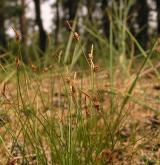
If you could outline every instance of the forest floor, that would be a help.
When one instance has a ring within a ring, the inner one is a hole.
[[[116,164],[149,165],[160,164],[160,116],[159,118],[160,110],[160,83],[153,74],[146,74],[137,83],[129,102],[126,106],[126,117],[122,128],[119,133],[120,139],[117,143],[117,147],[112,151],[106,148],[101,151],[100,154],[95,156],[95,164],[99,164],[99,159],[103,157],[111,163],[108,164]],[[14,155],[12,149],[13,139],[9,134],[9,127],[17,135],[21,125],[18,124],[13,112],[14,107],[10,104],[18,104],[17,97],[17,85],[15,81],[8,81],[4,88],[4,84],[1,85],[1,97],[0,120],[0,159],[0,165],[15,165],[14,156],[18,159],[22,158],[17,154]],[[32,98],[36,97],[36,88],[39,83],[39,88],[45,100],[41,100],[38,96],[34,104],[37,104],[37,109],[41,109],[45,113],[51,116],[62,115],[61,110],[61,104],[65,108],[64,97],[65,97],[63,79],[60,75],[43,75],[38,80],[34,78],[26,81],[29,81],[29,85],[25,86],[25,80],[23,77],[21,80],[22,95],[27,98],[28,97]],[[107,71],[97,72],[96,74],[94,91],[100,93],[103,109],[106,114],[110,106],[110,86]],[[134,76],[128,79],[124,79],[120,77],[120,71],[117,71],[116,76],[116,80],[114,86],[116,104],[119,105],[122,97],[129,87],[134,77]],[[87,95],[90,93],[90,77],[84,76],[83,81],[80,75],[77,74],[76,79],[73,73],[74,85],[72,84],[76,92],[78,87],[82,85],[81,91]],[[103,119],[99,118],[97,122],[97,127],[101,129],[104,127]],[[51,97],[49,94],[52,88],[54,92],[53,92]],[[67,105],[63,112],[67,113]],[[44,101],[45,106],[43,106],[43,101]],[[31,164],[34,164],[33,159]],[[10,103],[9,100],[13,100]],[[3,115],[7,113],[7,116]],[[63,119],[63,116],[59,117]]]

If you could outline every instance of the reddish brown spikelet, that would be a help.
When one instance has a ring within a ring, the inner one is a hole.
[[[44,72],[46,72],[50,70],[50,69],[54,66],[50,65],[49,66],[44,68],[43,71]]]
[[[68,20],[66,20],[65,23],[65,25],[68,30],[73,32],[72,27]]]
[[[99,66],[98,65],[94,65],[93,71],[96,72],[98,72],[99,68]]]
[[[75,40],[79,41],[80,39],[80,34],[76,32],[74,32],[73,37]]]
[[[17,56],[16,58],[15,62],[16,60],[16,66],[18,70],[20,66],[20,62],[21,63],[19,58]]]
[[[74,85],[72,83],[70,87],[71,89],[71,93],[74,94],[76,93],[76,89]]]
[[[87,101],[87,96],[85,96],[84,103],[84,107],[87,119],[90,115],[88,110]]]
[[[31,67],[33,72],[37,71],[37,67],[33,64],[31,64]]]
[[[3,96],[6,96],[5,92],[6,94],[6,83],[4,83],[3,87],[2,92],[1,92]]]
[[[71,80],[70,76],[66,76],[65,80],[66,78],[66,83],[69,84],[70,84]]]
[[[93,97],[93,104],[96,110],[99,111],[100,109],[100,105],[99,101],[97,97]]]
[[[11,160],[10,158],[6,164],[7,165],[16,165],[17,163],[16,164],[17,160],[13,158]]]
[[[20,33],[16,31],[16,30],[13,26],[12,29],[14,31],[16,39],[16,41],[20,41],[20,37],[21,39],[20,34]]]

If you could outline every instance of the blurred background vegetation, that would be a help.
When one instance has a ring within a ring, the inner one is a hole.
[[[138,53],[136,46],[132,41],[134,37],[143,48],[147,50],[155,37],[157,37],[160,33],[160,0],[54,0],[50,1],[51,7],[53,11],[52,27],[50,32],[46,31],[42,17],[42,13],[41,9],[44,3],[49,3],[49,0],[2,0],[0,2],[0,48],[1,60],[5,61],[9,54],[15,56],[16,54],[16,43],[14,38],[8,33],[8,29],[11,29],[12,25],[21,35],[21,48],[24,61],[27,62],[48,56],[54,56],[59,51],[67,47],[69,35],[64,24],[66,20],[70,21],[71,25],[76,22],[75,30],[80,34],[83,45],[87,48],[88,45],[94,44],[96,48],[98,57],[107,57],[108,48],[111,42],[111,38],[113,39],[112,43],[112,47],[115,53],[117,53],[121,60],[122,60],[121,56],[129,57]],[[27,10],[29,7],[30,1],[34,4],[34,11]],[[27,17],[28,12],[34,13],[34,17]],[[126,32],[129,31],[134,36],[130,39],[131,35]]]

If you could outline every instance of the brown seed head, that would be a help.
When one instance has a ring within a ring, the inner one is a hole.
[[[47,72],[49,70],[48,67],[45,67],[43,70],[43,72]]]
[[[79,33],[75,32],[74,31],[73,38],[78,41],[80,40],[80,36]]]
[[[66,76],[65,80],[66,78],[66,83],[69,84],[70,84],[71,80],[70,76]]]
[[[99,70],[99,66],[98,65],[94,65],[93,70],[95,72],[97,72]]]
[[[68,30],[73,32],[72,27],[68,20],[66,20],[65,23],[65,25]]]
[[[17,69],[19,69],[21,61],[20,63],[20,61],[18,57],[17,56],[15,62],[16,60],[16,65]]]
[[[32,71],[35,71],[33,72],[37,71],[37,67],[33,64],[31,64]]]
[[[18,33],[14,27],[12,27],[13,32],[14,30],[16,40],[17,42],[21,40],[20,39],[21,37],[19,31]]]
[[[93,97],[93,104],[96,110],[99,111],[100,109],[100,105],[99,101],[97,97]]]
[[[65,21],[65,25],[70,32],[73,32],[73,38],[78,41],[79,41],[80,37],[80,34],[79,33],[74,31],[69,21],[67,21],[69,20]]]

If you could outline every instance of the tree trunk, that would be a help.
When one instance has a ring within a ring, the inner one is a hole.
[[[21,0],[21,8],[20,23],[20,27],[22,38],[22,42],[25,46],[27,41],[26,38],[27,32],[27,28],[26,23],[27,25],[25,14],[25,9],[26,7],[25,0]]]
[[[22,52],[25,63],[27,60],[27,54],[26,50],[27,42],[27,23],[26,19],[25,14],[26,3],[25,0],[21,0],[21,8],[20,23],[20,28],[22,39],[23,47],[22,45],[23,49],[23,52]]]
[[[56,0],[56,22],[55,20],[56,24],[55,35],[55,43],[58,44],[59,40],[59,34],[60,22],[59,9],[59,0]]]
[[[46,44],[47,36],[45,31],[43,25],[41,17],[40,2],[40,0],[34,0],[35,7],[36,21],[37,26],[38,24],[39,32],[39,46],[42,52],[45,52],[46,48]]]
[[[139,41],[143,48],[147,48],[147,43],[149,38],[148,33],[148,22],[149,8],[147,4],[147,0],[137,0],[136,4],[137,3],[138,12],[137,10],[138,14],[138,19],[137,19],[139,27],[139,32],[137,36],[137,40]]]
[[[158,17],[157,15],[158,25],[158,33],[160,36],[160,0],[156,0],[157,4],[157,11]]]
[[[5,48],[6,46],[6,42],[5,27],[5,19],[4,12],[3,8],[4,10],[3,3],[2,1],[0,4],[0,47]],[[1,49],[0,52],[3,52]]]
[[[102,0],[101,4],[101,8],[103,13],[102,19],[103,29],[104,35],[107,37],[109,37],[109,28],[110,24],[109,21],[110,23],[107,11],[108,4],[108,0]]]
[[[69,12],[69,18],[70,20],[74,20],[74,18],[75,18],[78,7],[78,5],[79,1],[77,0],[68,0],[67,3],[68,8]]]

